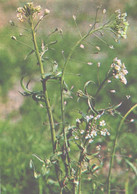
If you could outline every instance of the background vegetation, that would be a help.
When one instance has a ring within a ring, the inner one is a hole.
[[[35,88],[40,87],[36,84],[37,78],[37,68],[36,61],[30,57],[24,60],[30,49],[25,46],[12,41],[10,37],[13,35],[17,36],[25,30],[12,27],[8,22],[10,19],[15,21],[16,8],[22,5],[24,1],[0,1],[2,11],[1,14],[2,21],[0,31],[0,124],[0,161],[1,191],[5,194],[36,194],[43,189],[43,193],[58,193],[57,186],[53,186],[54,174],[49,178],[52,180],[45,184],[47,180],[47,175],[42,178],[34,179],[33,172],[29,167],[30,159],[33,159],[36,168],[39,173],[41,165],[31,154],[35,154],[44,159],[50,155],[52,148],[50,145],[49,129],[45,112],[41,107],[29,98],[24,98],[19,94],[20,88],[20,82],[19,78],[25,74],[31,76],[31,85]],[[95,36],[85,44],[85,49],[78,48],[67,70],[66,79],[70,88],[75,82],[74,92],[83,87],[83,83],[89,80],[97,81],[97,63],[101,61],[100,73],[99,71],[101,81],[113,60],[117,56],[125,63],[129,73],[127,77],[128,81],[128,85],[124,86],[120,83],[116,81],[108,85],[101,93],[98,100],[98,106],[104,107],[109,104],[124,102],[119,109],[123,116],[137,101],[136,99],[137,93],[136,87],[137,83],[137,70],[136,25],[136,11],[137,5],[136,1],[115,1],[104,0],[101,5],[110,13],[114,10],[120,8],[128,13],[128,19],[130,24],[130,28],[128,32],[128,39],[117,44],[113,41],[106,39],[109,43],[114,45],[115,50],[110,50],[107,45],[102,44]],[[63,49],[66,56],[78,36],[78,32],[74,24],[72,17],[73,14],[77,16],[79,27],[82,33],[93,21],[95,15],[95,11],[98,1],[67,1],[61,0],[57,1],[38,1],[38,3],[51,10],[51,14],[41,26],[39,34],[40,34],[39,44],[41,44],[41,40],[47,41],[49,33],[53,31],[57,27],[63,29],[63,34],[55,34],[49,39],[59,41],[54,45],[47,55],[47,63],[49,64],[55,61],[59,63],[64,60],[61,53]],[[136,129],[137,123],[137,114],[136,110],[126,119],[126,125],[122,128],[118,143],[112,175],[112,193],[137,193],[137,145],[136,141],[137,137],[137,133]],[[108,124],[111,126],[111,136],[107,139],[99,139],[99,142],[102,146],[101,156],[103,161],[103,168],[92,181],[92,185],[96,185],[97,189],[97,193],[104,193],[103,189],[108,173],[108,162],[111,154],[111,150],[117,127],[120,119],[116,117],[111,117]],[[67,118],[68,122],[71,120],[75,121],[77,117],[76,113],[79,108],[85,108],[81,103],[77,103],[77,99],[66,99],[67,103],[66,108],[68,113]],[[52,96],[51,100],[53,105],[55,120],[59,121],[60,113],[57,107],[59,102],[56,91],[57,87],[53,81],[49,87]],[[92,193],[90,184],[87,183],[83,189],[87,193]],[[28,41],[28,37],[21,36],[22,42]],[[96,46],[100,46],[101,50],[97,55]],[[109,92],[116,88],[116,93]],[[94,65],[88,65],[88,62],[92,62]],[[135,119],[133,123],[129,122],[131,119]],[[75,76],[80,73],[82,76]],[[75,101],[75,107],[73,102]]]

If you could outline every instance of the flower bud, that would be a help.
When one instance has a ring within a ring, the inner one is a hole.
[[[49,9],[45,9],[44,12],[45,15],[47,15],[51,12],[50,11]]]

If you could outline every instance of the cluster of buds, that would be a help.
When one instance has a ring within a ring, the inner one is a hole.
[[[20,19],[18,20],[22,22],[27,18],[31,16],[32,17],[36,16],[34,15],[40,13],[41,9],[41,6],[35,6],[34,8],[33,2],[29,2],[31,3],[27,3],[22,7],[17,8],[17,18]]]
[[[118,38],[121,38],[126,39],[127,37],[127,31],[129,24],[127,20],[126,21],[127,13],[121,13],[121,12],[120,10],[116,10],[115,13],[116,14],[114,22],[111,27],[111,28],[114,32],[115,33],[116,33]]]
[[[113,74],[114,78],[119,79],[123,84],[127,84],[127,79],[125,77],[126,74],[127,76],[128,72],[126,69],[125,64],[121,62],[121,60],[116,57],[113,61],[113,64],[112,62],[111,66],[113,69]]]
[[[30,19],[28,18],[32,17],[34,18],[36,14],[40,13],[41,9],[41,6],[40,5],[36,6],[33,5],[33,2],[29,2],[31,3],[27,3],[22,7],[17,8],[17,19],[18,17],[19,21],[24,22],[24,20],[28,19],[26,18]],[[49,14],[50,12],[50,10],[46,9],[45,8],[44,13],[41,17],[40,20],[45,16]]]

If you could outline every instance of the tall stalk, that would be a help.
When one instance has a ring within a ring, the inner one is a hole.
[[[52,143],[53,149],[53,153],[57,152],[56,151],[56,142],[55,127],[54,123],[53,116],[51,109],[50,103],[49,100],[48,93],[46,85],[46,80],[44,78],[44,69],[42,61],[40,55],[37,43],[35,30],[34,27],[33,20],[31,19],[30,21],[32,34],[32,38],[35,50],[35,53],[37,58],[38,64],[40,67],[41,78],[42,80],[41,79],[43,89],[43,93],[45,101],[47,111],[50,124],[51,133]]]

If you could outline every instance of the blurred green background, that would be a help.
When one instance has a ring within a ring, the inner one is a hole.
[[[0,176],[1,182],[0,188],[2,194],[38,194],[42,187],[43,194],[54,193],[58,193],[58,188],[54,185],[52,181],[47,182],[47,177],[35,179],[33,175],[33,171],[28,164],[32,158],[38,172],[42,164],[31,155],[36,154],[44,159],[51,155],[52,149],[50,142],[50,133],[46,111],[42,108],[29,97],[22,97],[18,91],[22,91],[20,85],[20,78],[27,74],[26,81],[31,78],[31,88],[39,88],[38,80],[39,82],[38,68],[34,55],[25,58],[31,49],[10,39],[12,35],[16,36],[21,42],[25,42],[31,47],[30,35],[26,33],[24,29],[11,26],[9,21],[12,20],[18,24],[16,17],[16,8],[23,5],[27,1],[11,0],[0,0],[0,14],[1,18],[0,23]],[[107,46],[94,37],[90,38],[84,43],[85,49],[78,48],[74,54],[67,69],[66,78],[69,87],[74,86],[74,93],[79,89],[83,89],[84,83],[89,80],[97,81],[97,62],[101,63],[99,74],[102,81],[108,70],[110,65],[115,57],[120,58],[125,64],[129,73],[127,76],[128,84],[125,86],[116,80],[106,86],[101,93],[98,100],[97,108],[103,108],[111,104],[117,104],[123,101],[123,105],[119,108],[123,116],[137,101],[137,30],[136,26],[137,22],[137,5],[136,0],[129,1],[127,0],[116,0],[112,1],[108,0],[101,1],[77,0],[75,1],[71,0],[67,1],[63,0],[38,0],[33,2],[51,10],[51,14],[46,18],[40,26],[38,33],[39,47],[42,40],[46,42],[57,40],[57,44],[53,45],[47,54],[47,65],[46,70],[50,70],[50,67],[54,61],[58,62],[60,70],[63,63],[62,49],[66,57],[70,49],[79,38],[79,33],[71,16],[76,15],[80,31],[83,33],[88,30],[89,24],[93,23],[97,6],[102,4],[102,9],[107,9],[107,15],[110,15],[115,10],[120,8],[123,12],[127,12],[130,25],[128,32],[128,39],[117,43],[111,38],[105,37],[103,38],[116,49],[112,50]],[[127,124],[123,127],[119,137],[114,166],[112,174],[112,193],[125,193],[125,189],[130,194],[137,193],[137,129],[137,111],[135,110],[128,116]],[[111,153],[113,142],[120,118],[116,117],[110,117],[108,123],[111,127],[111,134],[110,138],[102,138],[99,143],[103,146],[102,154],[104,166],[92,183],[96,183],[97,189],[95,193],[99,194],[104,192],[105,183],[108,170],[108,163]],[[54,81],[49,84],[50,97],[54,114],[55,121],[59,122],[61,114],[59,110],[60,97],[58,97],[59,87]],[[84,103],[78,103],[76,98],[72,99],[66,99],[67,103],[66,108],[66,116],[67,122],[75,122],[78,110],[85,109]],[[84,185],[82,193],[92,193],[91,188],[91,182]],[[56,27],[63,30],[63,34],[55,33],[48,39],[48,34],[54,31]],[[101,50],[97,55],[96,46],[100,46]],[[55,180],[55,175],[51,174],[49,178]],[[113,94],[109,91],[114,89],[117,91]],[[128,121],[134,119],[133,124]],[[20,33],[26,34],[20,37]],[[126,96],[132,96],[128,100]],[[93,65],[87,64],[92,61]],[[76,76],[76,74],[81,74],[81,76]]]

